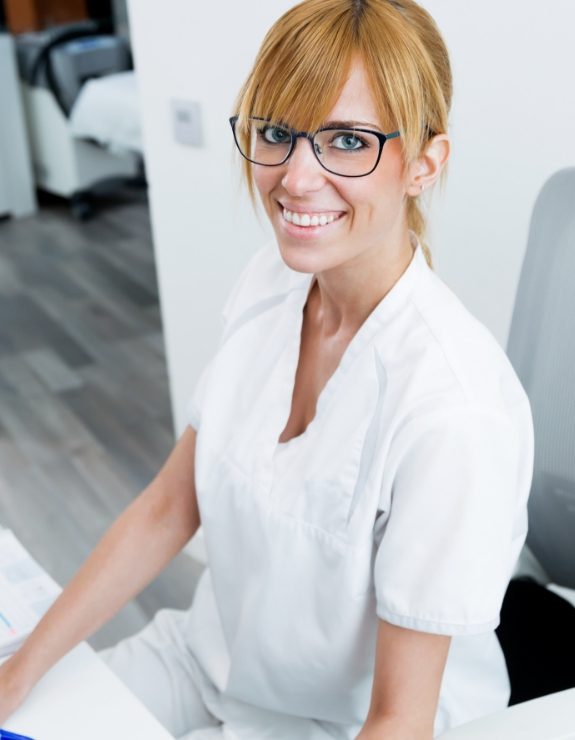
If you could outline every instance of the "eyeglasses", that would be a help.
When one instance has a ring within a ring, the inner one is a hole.
[[[387,134],[363,128],[343,128],[335,126],[322,127],[314,133],[295,130],[261,117],[249,117],[241,127],[237,126],[238,116],[234,116],[229,119],[236,144],[242,156],[252,163],[264,166],[278,166],[284,164],[289,158],[294,150],[298,137],[309,139],[316,158],[322,167],[333,174],[348,177],[362,177],[374,171],[379,162],[384,144],[389,139],[399,137],[401,132],[397,131]]]

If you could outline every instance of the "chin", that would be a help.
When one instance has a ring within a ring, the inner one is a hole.
[[[280,255],[285,264],[295,272],[309,274],[316,274],[328,271],[345,261],[345,259],[340,259],[334,263],[334,257],[332,253],[327,260],[324,251],[321,255],[322,250],[317,250],[303,249],[300,246],[287,243],[283,243],[278,237],[277,242],[279,247]]]

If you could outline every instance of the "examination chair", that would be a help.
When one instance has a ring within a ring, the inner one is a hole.
[[[139,131],[139,113],[135,88],[126,81],[132,66],[130,49],[126,40],[110,33],[105,24],[89,20],[16,36],[16,48],[23,100],[36,184],[41,189],[69,200],[72,214],[81,221],[92,214],[90,195],[105,183],[130,181],[136,183],[142,182],[143,164]],[[126,147],[127,133],[136,131],[137,148]],[[98,133],[102,127],[104,131],[103,139]],[[81,100],[82,104],[78,115],[77,108]],[[115,132],[123,134],[119,139]]]
[[[575,167],[558,171],[544,185],[535,204],[512,317],[507,353],[530,399],[535,429],[534,475],[528,506],[529,527],[526,542],[503,602],[500,623],[496,632],[503,649],[510,676],[511,696],[508,708],[455,728],[441,735],[441,740],[560,740],[575,739],[575,383],[573,376],[575,355]]]

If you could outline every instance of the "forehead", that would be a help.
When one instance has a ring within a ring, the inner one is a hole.
[[[363,63],[357,59],[353,59],[350,65],[349,73],[339,96],[329,114],[329,120],[355,120],[369,122],[377,126],[381,125],[375,99]]]

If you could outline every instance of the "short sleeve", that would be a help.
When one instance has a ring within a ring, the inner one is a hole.
[[[440,634],[475,634],[490,631],[498,625],[502,601],[527,532],[526,505],[528,492],[521,490],[519,470],[521,450],[520,435],[511,418],[500,412],[458,406],[409,422],[396,440],[397,467],[393,481],[389,513],[376,551],[374,574],[377,613],[380,618],[399,626]]]
[[[199,429],[207,384],[210,376],[210,371],[214,358],[203,368],[192,394],[189,399],[186,406],[186,418],[188,423],[194,430],[198,431]]]

